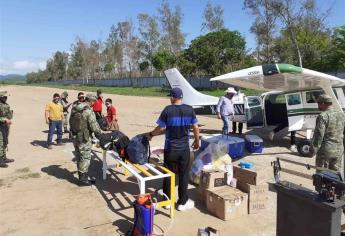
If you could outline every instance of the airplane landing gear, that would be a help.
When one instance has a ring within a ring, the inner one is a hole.
[[[314,156],[314,151],[310,140],[304,140],[300,142],[297,145],[297,149],[299,154],[304,157],[310,157]]]

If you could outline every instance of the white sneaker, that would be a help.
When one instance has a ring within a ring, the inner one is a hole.
[[[274,131],[270,131],[268,135],[269,140],[272,141],[273,141],[274,137]]]
[[[170,210],[171,208],[171,206],[169,205],[162,207],[167,210]]]
[[[194,201],[193,201],[189,199],[184,205],[178,205],[177,210],[179,211],[183,211],[194,208]]]
[[[290,148],[290,151],[294,152],[298,152],[297,147],[296,145],[292,145]]]

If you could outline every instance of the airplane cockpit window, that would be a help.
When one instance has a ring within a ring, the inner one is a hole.
[[[293,105],[297,105],[301,104],[301,99],[300,94],[289,94],[291,95],[287,95],[288,100],[288,104],[289,106]]]
[[[325,93],[321,90],[317,90],[319,91],[312,91],[306,92],[306,102],[309,103],[317,103],[317,101],[318,97],[322,94],[323,94]]]

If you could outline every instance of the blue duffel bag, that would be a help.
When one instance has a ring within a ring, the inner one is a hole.
[[[130,141],[126,149],[126,152],[128,156],[129,161],[130,161],[134,164],[141,164],[141,165],[149,162],[150,154],[150,146],[149,141],[145,135],[138,135],[133,138]]]

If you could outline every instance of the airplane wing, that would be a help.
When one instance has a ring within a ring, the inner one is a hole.
[[[258,90],[277,90],[281,91],[302,90],[318,88],[326,86],[345,86],[345,80],[339,78],[334,76],[311,70],[288,64],[267,64],[265,65],[252,67],[245,69],[233,72],[212,78],[211,81],[220,81],[231,85]]]

